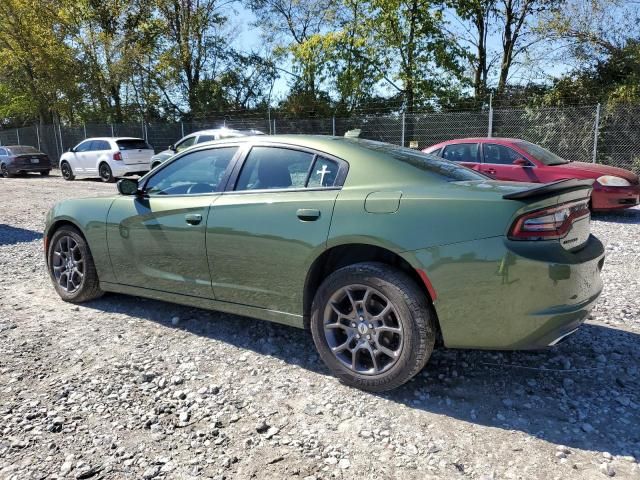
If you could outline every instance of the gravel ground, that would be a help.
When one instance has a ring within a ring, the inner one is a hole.
[[[593,232],[606,243],[605,290],[585,327],[558,348],[537,352],[436,351],[424,371],[403,388],[378,396],[341,386],[320,362],[307,332],[245,318],[113,294],[80,307],[62,302],[50,285],[43,260],[41,231],[44,213],[59,199],[112,193],[115,186],[87,180],[68,183],[56,176],[0,179],[0,478],[14,479],[43,478],[136,478],[319,479],[332,478],[413,479],[446,478],[640,478],[640,387],[640,209],[594,218]]]

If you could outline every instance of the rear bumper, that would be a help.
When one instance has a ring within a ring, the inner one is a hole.
[[[413,258],[406,258],[413,265],[418,262],[426,272],[437,294],[437,299],[434,303],[445,346],[452,348],[463,348],[509,350],[537,349],[556,344],[565,336],[576,330],[585,320],[602,290],[600,274],[604,261],[604,248],[597,238],[590,236],[585,246],[576,253],[565,251],[558,243],[526,242],[514,242],[498,237],[410,252]]]
[[[114,176],[119,177],[137,174],[147,173],[150,169],[150,162],[145,163],[128,164],[122,163],[123,164],[112,165],[112,171]]]
[[[621,209],[633,207],[640,204],[640,185],[635,185],[627,187],[604,187],[594,184],[594,189],[592,195],[592,209],[596,211]]]
[[[26,164],[22,165],[8,165],[7,170],[12,174],[24,173],[35,172],[49,171],[53,168],[49,165],[45,164]]]

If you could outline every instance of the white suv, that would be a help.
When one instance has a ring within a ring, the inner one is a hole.
[[[150,162],[154,152],[153,148],[142,139],[131,137],[101,137],[86,139],[62,155],[60,159],[60,167],[62,175],[65,180],[73,180],[76,176],[99,177],[106,182],[114,182],[119,177],[136,174],[143,174],[150,170]]]

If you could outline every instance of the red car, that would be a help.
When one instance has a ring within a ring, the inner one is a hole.
[[[571,161],[566,160],[540,146],[519,139],[499,138],[468,138],[443,142],[425,149],[423,151],[454,161],[499,180],[526,182],[545,183],[571,178],[582,179],[594,179],[591,206],[592,210],[612,210],[632,207],[640,203],[640,187],[638,175],[625,169],[599,164]]]

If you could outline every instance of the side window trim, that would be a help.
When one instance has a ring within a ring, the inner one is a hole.
[[[264,143],[244,144],[242,152],[238,156],[223,193],[232,194],[249,194],[273,192],[293,192],[323,190],[338,190],[342,188],[348,172],[348,162],[330,154],[308,148],[288,144]],[[267,147],[287,149],[312,154],[313,158],[306,178],[304,187],[275,189],[235,190],[242,169],[253,147]],[[311,188],[307,187],[312,171],[318,157],[323,157],[336,162],[339,166],[339,171],[334,185],[330,187],[315,187]]]
[[[235,148],[236,150],[228,165],[222,178],[214,192],[204,193],[201,195],[213,195],[218,194],[224,191],[231,175],[231,173],[238,160],[244,145],[236,144],[225,144],[223,145],[210,146],[208,147],[191,149],[187,152],[182,152],[175,155],[148,173],[140,179],[140,190],[145,191],[149,180],[161,172],[164,168],[185,156],[202,151],[213,150],[228,148]],[[189,196],[191,195],[177,194],[168,196],[166,197],[172,197]],[[145,193],[145,199],[150,197]]]

